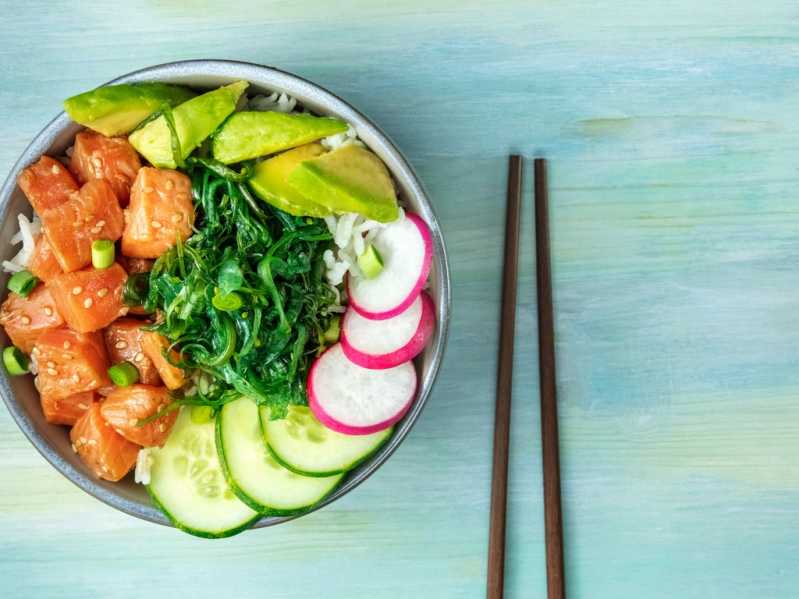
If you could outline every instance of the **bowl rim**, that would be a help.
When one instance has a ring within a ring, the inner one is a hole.
[[[175,81],[182,78],[212,77],[246,80],[253,84],[284,91],[290,95],[305,97],[301,101],[319,104],[325,111],[338,115],[356,128],[360,136],[365,133],[371,140],[366,144],[381,156],[394,177],[417,202],[431,231],[434,247],[434,278],[440,294],[436,309],[438,321],[432,345],[429,368],[420,381],[418,396],[408,413],[397,426],[389,441],[364,463],[346,476],[345,481],[323,500],[308,510],[289,516],[262,516],[251,528],[267,527],[289,521],[319,510],[345,495],[363,482],[385,463],[407,436],[425,407],[440,369],[447,343],[451,308],[451,286],[449,265],[444,239],[437,217],[427,194],[418,176],[408,160],[395,144],[372,120],[343,99],[316,83],[290,72],[275,67],[240,61],[220,59],[192,59],[159,64],[132,71],[109,81],[102,85],[147,81]],[[59,452],[42,437],[21,403],[17,402],[5,371],[0,368],[0,395],[16,424],[40,454],[62,475],[84,491],[107,505],[140,519],[171,527],[171,523],[151,501],[144,503],[126,497],[87,475],[62,458]],[[63,110],[39,131],[14,163],[0,190],[0,218],[6,220],[19,172],[49,149],[58,134],[73,123]]]

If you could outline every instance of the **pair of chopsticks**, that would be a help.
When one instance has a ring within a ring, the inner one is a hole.
[[[555,373],[554,330],[550,259],[549,226],[546,160],[537,157],[534,161],[534,188],[537,283],[540,391],[542,451],[545,522],[546,563],[548,599],[565,599],[562,530],[557,406]],[[487,587],[487,599],[501,599],[504,594],[504,573],[509,441],[517,284],[523,160],[519,155],[511,155],[509,162],[499,357],[496,400]]]

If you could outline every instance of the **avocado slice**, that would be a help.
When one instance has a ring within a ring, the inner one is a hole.
[[[107,136],[127,134],[148,117],[164,105],[175,106],[184,102],[195,96],[194,92],[184,87],[160,83],[138,83],[103,86],[71,97],[64,101],[64,108],[71,119],[78,123]]]
[[[330,117],[319,117],[308,114],[288,114],[270,111],[264,112],[239,112],[230,117],[214,137],[212,149],[214,158],[226,164],[234,163],[270,154],[312,142],[325,137],[346,131],[348,127],[346,122]]]
[[[180,145],[181,159],[185,159],[201,143],[234,111],[239,98],[249,85],[247,81],[239,81],[195,97],[177,106],[172,112],[175,128]],[[129,140],[136,150],[141,154],[153,165],[160,168],[173,168],[177,166],[173,155],[171,132],[164,116],[160,116],[131,134]]]
[[[322,155],[326,151],[320,143],[311,143],[282,153],[268,160],[260,162],[256,167],[254,175],[249,181],[249,185],[255,194],[268,203],[290,214],[297,216],[304,216],[323,217],[333,213],[330,209],[304,196],[288,183],[288,175],[302,162]]]
[[[390,222],[397,219],[399,214],[394,186],[386,166],[374,153],[356,144],[347,144],[321,156],[304,161],[289,174],[288,183],[304,196],[337,212],[356,212],[368,218],[383,222]]]

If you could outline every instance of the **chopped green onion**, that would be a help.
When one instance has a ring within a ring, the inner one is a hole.
[[[15,376],[26,374],[29,369],[29,361],[27,356],[15,346],[8,346],[3,351],[3,360],[5,368],[10,375]]]
[[[234,292],[226,293],[217,292],[212,299],[213,306],[218,310],[228,312],[235,311],[242,307],[243,301],[240,295]]]
[[[369,244],[361,255],[357,259],[357,263],[363,274],[368,280],[375,277],[383,270],[383,260],[379,253],[373,244]]]
[[[92,264],[96,269],[104,269],[109,267],[114,263],[115,257],[115,247],[113,242],[109,240],[96,240],[92,242],[91,248]]]
[[[196,405],[191,407],[191,419],[193,423],[198,424],[203,424],[209,422],[212,418],[213,414],[213,410],[210,406],[202,405]]]
[[[135,366],[131,363],[126,361],[114,365],[108,369],[108,374],[113,383],[117,386],[122,387],[126,387],[139,381],[139,372]]]
[[[332,318],[328,327],[325,331],[323,335],[324,341],[327,343],[332,344],[336,343],[339,339],[340,333],[340,317],[337,315]]]
[[[129,275],[123,289],[123,302],[129,306],[140,306],[145,303],[149,292],[149,286],[150,272],[136,273]]]
[[[27,270],[23,270],[12,275],[8,281],[7,288],[11,291],[23,297],[27,297],[35,288],[40,280]]]

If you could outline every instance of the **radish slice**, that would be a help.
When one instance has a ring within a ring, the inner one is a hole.
[[[435,311],[433,302],[426,292],[422,292],[407,310],[392,318],[384,320],[373,320],[365,318],[354,310],[348,310],[343,319],[340,340],[344,354],[354,363],[367,369],[382,369],[391,368],[413,359],[423,350],[435,328]]]
[[[404,219],[395,222],[382,229],[372,242],[383,260],[383,270],[375,277],[370,279],[348,276],[347,287],[350,305],[364,317],[375,320],[383,320],[399,315],[409,307],[420,293],[428,277],[432,262],[432,237],[426,224],[417,214],[406,214]]]
[[[328,428],[344,434],[355,435],[371,434],[390,427],[402,418],[412,404],[415,395],[417,380],[415,368],[410,361],[393,368],[377,370],[363,368],[351,362],[344,353],[340,343],[332,346],[315,361],[309,373],[307,387],[310,407],[317,419]]]

